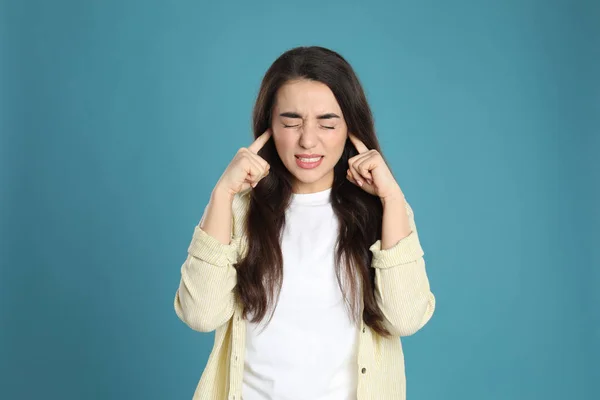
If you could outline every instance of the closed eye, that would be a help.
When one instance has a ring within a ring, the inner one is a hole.
[[[284,124],[282,125],[286,128],[294,128],[300,126],[299,124],[295,125],[288,125]],[[325,129],[329,129],[331,130],[335,129],[335,127],[329,126],[323,126],[321,127]]]

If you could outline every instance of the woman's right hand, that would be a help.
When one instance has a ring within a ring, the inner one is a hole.
[[[246,148],[240,148],[220,178],[215,188],[228,193],[230,198],[233,199],[234,195],[257,185],[259,181],[269,173],[270,165],[261,157],[257,154],[271,137],[271,132],[269,128],[255,140],[251,145]]]

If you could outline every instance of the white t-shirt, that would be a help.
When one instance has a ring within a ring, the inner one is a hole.
[[[331,188],[324,191],[307,194],[293,194],[292,202],[286,213],[286,226],[282,235],[283,271],[283,283],[276,310],[270,323],[266,325],[270,311],[259,325],[246,321],[246,350],[242,394],[242,400],[356,400],[357,371],[356,356],[359,328],[350,319],[336,278],[334,266],[334,248],[338,234],[338,224],[329,199]]]

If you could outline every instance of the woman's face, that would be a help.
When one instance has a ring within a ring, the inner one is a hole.
[[[293,193],[311,193],[320,191],[330,188],[333,183],[334,173],[333,169],[342,155],[347,137],[347,126],[340,108],[332,92],[327,85],[319,82],[307,80],[294,80],[286,83],[278,91],[275,97],[272,119],[272,127],[273,139],[279,156],[283,163],[294,178],[293,187]]]

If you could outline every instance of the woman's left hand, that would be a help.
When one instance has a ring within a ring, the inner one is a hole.
[[[382,201],[391,196],[403,196],[402,192],[380,153],[376,150],[369,150],[364,143],[351,133],[349,132],[349,138],[357,150],[359,154],[353,157],[348,160],[349,168],[347,172],[347,179],[370,194],[378,196]]]

